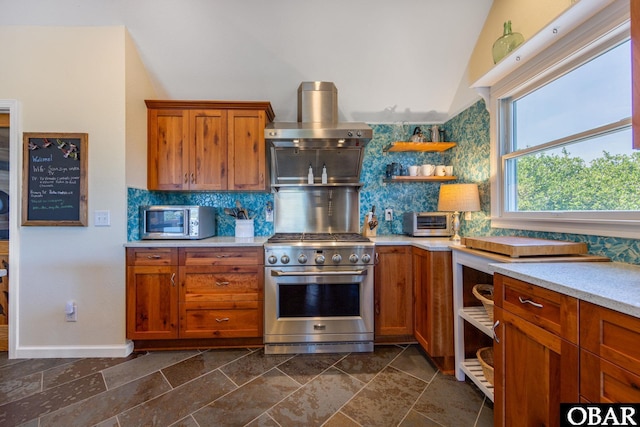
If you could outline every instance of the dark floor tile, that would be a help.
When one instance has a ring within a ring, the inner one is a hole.
[[[261,414],[300,387],[297,383],[277,369],[273,369],[239,388],[192,415],[201,427],[222,427],[243,426],[261,416]]]
[[[359,424],[342,413],[338,412],[333,416],[325,423],[323,427],[360,427],[360,424]]]
[[[0,405],[26,397],[42,391],[42,373],[40,372],[35,373],[18,378],[0,382]]]
[[[404,348],[396,346],[375,346],[373,353],[352,353],[338,362],[335,366],[345,372],[364,382],[369,382],[372,378],[392,361]]]
[[[312,426],[320,426],[338,410],[358,391],[363,387],[363,383],[334,368],[330,368],[324,372],[269,410],[269,414],[281,427]]]
[[[2,367],[18,363],[24,359],[9,359],[7,351],[0,351],[0,367]]]
[[[82,359],[60,366],[48,369],[43,374],[43,386],[45,390],[98,372],[108,368],[128,361],[135,358],[135,355],[124,358],[92,358]]]
[[[236,388],[234,384],[223,374],[218,370],[209,373],[133,408],[118,416],[121,427],[158,426],[167,426],[187,416]]]
[[[41,418],[40,427],[55,426],[67,427],[70,419],[80,426],[91,426],[101,422],[170,390],[170,386],[159,371],[145,377],[126,383],[120,387],[109,390],[51,413]]]
[[[284,372],[302,385],[303,385],[318,375],[344,357],[344,354],[299,354],[277,367]]]
[[[416,411],[411,410],[402,421],[397,427],[444,427],[439,424]]]
[[[52,358],[50,359],[23,359],[16,363],[4,366],[0,369],[0,384],[6,381],[12,380],[43,371],[59,366],[71,363],[81,359],[70,359]]]
[[[222,367],[221,369],[236,385],[240,386],[250,381],[275,367],[293,357],[292,355],[265,355],[263,350],[261,349]]]
[[[170,427],[199,427],[197,423],[191,415],[187,417],[186,417],[171,425]]]
[[[426,390],[416,403],[413,409],[421,413],[427,417],[445,426],[473,426],[475,422],[483,402],[484,397],[480,392],[464,382],[457,381],[453,376],[438,374],[429,384]]]
[[[198,353],[197,351],[159,351],[146,354],[122,364],[117,365],[104,370],[103,375],[108,389],[114,388],[136,379],[141,378],[154,372],[184,360]]]
[[[426,382],[431,381],[435,375],[437,371],[422,353],[417,346],[409,346],[392,362],[390,366],[394,367],[404,372],[414,376]]]
[[[247,427],[280,427],[278,423],[273,420],[267,413],[264,414],[250,423],[245,426]]]
[[[377,376],[347,404],[340,410],[345,414],[360,424],[367,426],[397,426],[408,412],[427,386],[427,383],[389,366]]]
[[[478,427],[493,427],[494,423],[494,417],[493,406],[488,398],[485,398],[485,401],[479,415],[476,425]]]
[[[207,351],[193,356],[185,360],[162,369],[162,372],[173,387],[176,387],[197,377],[212,371],[226,364],[249,354],[249,350],[245,349],[231,349],[229,350],[223,350]]]
[[[14,426],[59,409],[78,401],[95,395],[106,390],[101,374],[98,373],[48,390],[43,391],[16,401],[0,406],[0,425],[5,426]]]
[[[94,427],[119,427],[117,417],[113,417],[106,420],[95,425]]]

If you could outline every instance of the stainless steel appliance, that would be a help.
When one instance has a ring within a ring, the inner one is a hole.
[[[276,233],[265,246],[265,354],[276,354],[344,352],[362,352],[373,351],[374,325],[373,300],[373,280],[374,244],[361,235],[353,233]]]
[[[445,212],[405,212],[403,215],[403,233],[411,236],[420,237],[448,237],[453,235],[452,218],[451,213]]]
[[[265,245],[265,353],[298,353],[372,351],[374,330],[373,285],[374,243],[359,234],[359,191],[362,185],[359,180],[365,145],[372,137],[372,129],[364,123],[340,123],[337,119],[337,91],[331,82],[305,82],[298,89],[298,123],[274,123],[265,128],[265,138],[269,144],[272,190],[274,194],[274,234]],[[321,177],[323,169],[327,172],[326,181]]]
[[[154,205],[150,206],[140,206],[139,210],[140,218],[140,234],[142,239],[201,239],[214,236],[216,227],[215,208],[204,206],[170,205]]]

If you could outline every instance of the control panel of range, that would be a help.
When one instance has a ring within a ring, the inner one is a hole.
[[[360,246],[354,247],[315,248],[288,246],[276,246],[274,247],[265,247],[265,265],[270,266],[303,266],[307,265],[311,266],[352,265],[366,265],[373,264],[374,260],[374,247],[364,247]]]

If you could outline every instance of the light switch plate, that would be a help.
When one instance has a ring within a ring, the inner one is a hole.
[[[97,226],[110,226],[110,211],[108,210],[96,210],[94,213],[94,225]]]

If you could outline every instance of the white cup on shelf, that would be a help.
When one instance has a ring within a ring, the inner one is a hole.
[[[453,166],[445,166],[445,176],[452,176],[453,174]]]
[[[409,166],[409,175],[412,176],[418,176],[418,170],[419,170],[418,166],[412,165],[413,166]]]
[[[435,166],[430,164],[425,164],[421,165],[421,176],[429,176],[433,175],[435,168]]]
[[[446,172],[445,171],[445,166],[443,165],[437,165],[435,168],[435,176],[445,176]]]

